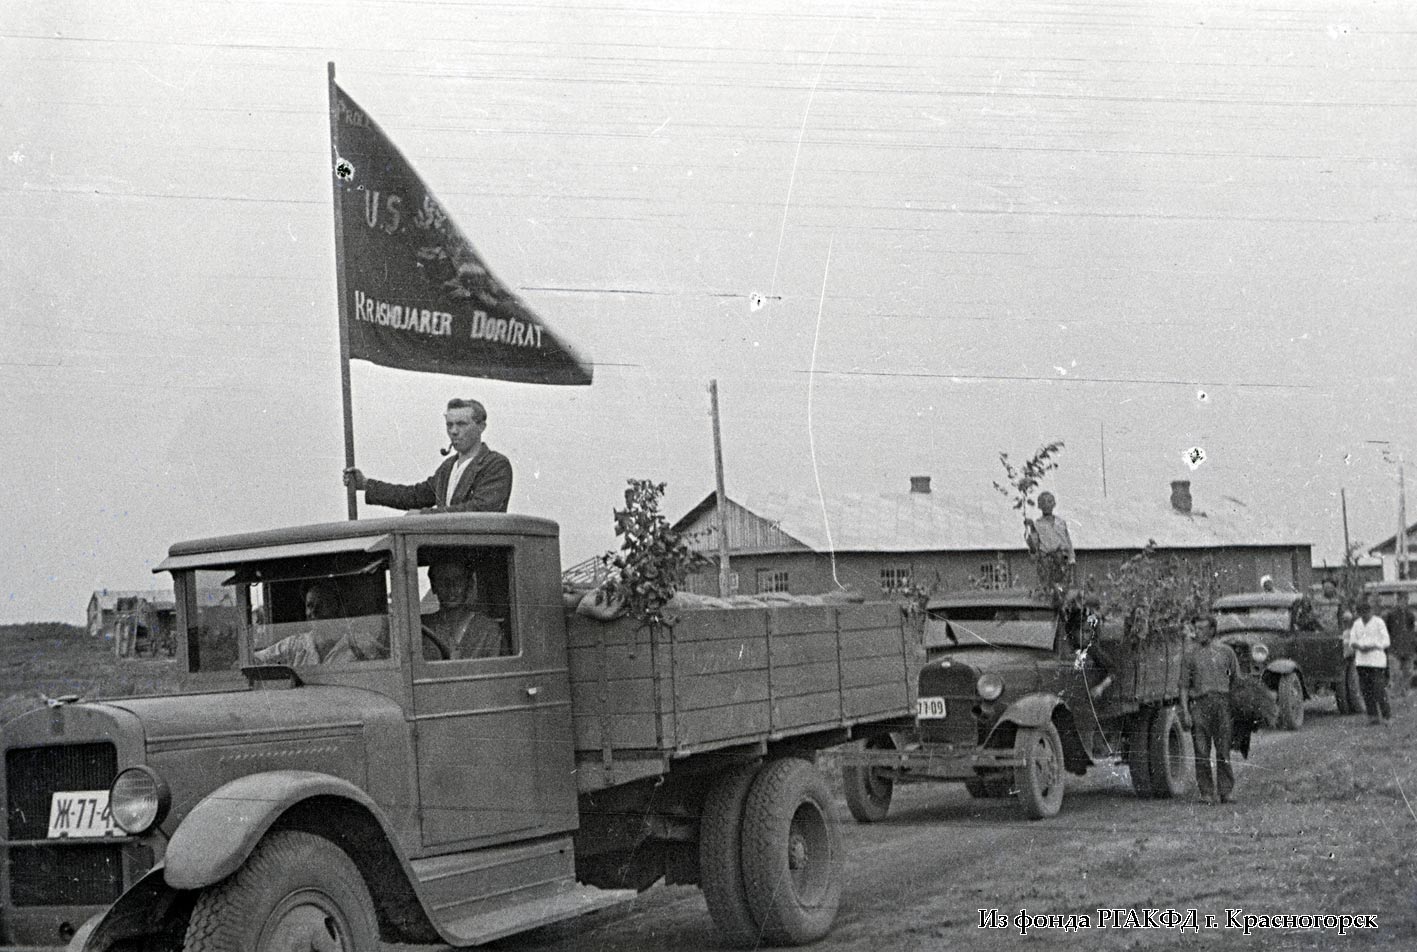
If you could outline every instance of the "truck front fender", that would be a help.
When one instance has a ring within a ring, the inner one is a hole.
[[[1000,724],[1009,723],[1021,728],[1040,728],[1051,722],[1054,712],[1063,702],[1058,695],[1050,693],[1028,695],[1013,702],[1005,710],[996,723],[995,731]]]
[[[165,883],[163,863],[159,863],[134,884],[107,909],[87,920],[71,938],[65,952],[104,952],[123,940],[171,931],[174,923],[185,922],[188,907],[181,905],[190,899]],[[175,937],[180,944],[181,935],[179,931]]]
[[[164,858],[166,885],[179,890],[196,890],[217,882],[237,871],[275,821],[296,803],[317,796],[332,796],[357,803],[370,813],[380,825],[389,844],[395,842],[378,807],[368,795],[348,781],[320,773],[292,770],[251,774],[232,781],[213,791],[185,816],[169,842]]]

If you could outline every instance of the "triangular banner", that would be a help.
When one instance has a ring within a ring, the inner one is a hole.
[[[593,368],[497,279],[416,172],[370,116],[336,85],[336,107],[332,114],[338,228],[342,230],[342,261],[349,357],[401,369],[542,384],[590,385]]]

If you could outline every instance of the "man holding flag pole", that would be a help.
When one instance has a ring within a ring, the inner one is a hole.
[[[369,115],[336,84],[333,62],[328,66],[343,408],[345,431],[345,477],[349,519],[357,518],[356,489],[365,488],[367,502],[406,508],[505,511],[511,484],[511,463],[480,442],[487,415],[479,402],[454,400],[448,407],[447,426],[458,457],[447,461],[428,481],[409,487],[367,480],[355,466],[349,360],[360,359],[391,368],[550,385],[590,385],[592,367],[496,278],[417,173]]]

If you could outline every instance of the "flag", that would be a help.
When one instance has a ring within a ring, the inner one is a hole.
[[[331,113],[339,258],[344,284],[343,313],[350,357],[400,369],[543,384],[590,385],[592,368],[496,277],[429,189],[378,125],[337,85],[333,86],[335,105]]]

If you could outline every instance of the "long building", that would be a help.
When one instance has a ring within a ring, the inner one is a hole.
[[[1036,579],[1024,542],[1021,517],[997,493],[983,498],[931,492],[930,477],[911,477],[909,491],[818,497],[811,493],[763,495],[733,492],[726,507],[732,594],[779,591],[810,595],[847,587],[872,598],[908,583],[936,591],[978,587],[1030,587]],[[1127,558],[1154,542],[1159,551],[1189,559],[1211,558],[1224,593],[1254,590],[1266,574],[1282,589],[1304,590],[1311,582],[1311,539],[1227,496],[1201,507],[1193,504],[1189,481],[1177,481],[1155,497],[1088,501],[1062,500],[1057,514],[1066,519],[1077,554],[1079,581],[1093,575],[1100,581]],[[720,520],[715,495],[711,493],[674,524],[691,537],[691,547],[716,560]],[[692,577],[690,589],[701,594],[719,594],[717,565]]]

